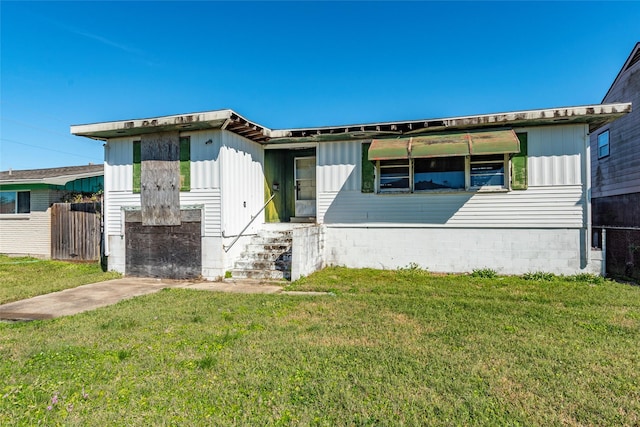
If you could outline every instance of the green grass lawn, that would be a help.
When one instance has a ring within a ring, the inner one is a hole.
[[[98,263],[71,263],[58,261],[42,260],[26,257],[17,258],[0,255],[0,305],[22,299],[75,287],[85,284],[93,283],[120,277],[116,272],[103,272]]]
[[[27,323],[0,324],[0,425],[369,425],[638,425],[640,421],[640,288],[608,281],[570,280],[532,275],[540,280],[506,277],[437,276],[419,271],[382,271],[329,268],[292,284],[291,289],[332,291],[326,296],[244,295],[178,289],[169,289],[75,316]]]

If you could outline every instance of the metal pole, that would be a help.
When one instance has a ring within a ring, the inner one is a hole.
[[[606,272],[607,274],[606,267],[606,230],[603,226],[602,231],[602,245],[601,243],[602,251],[602,263],[601,272],[603,277],[606,277]]]

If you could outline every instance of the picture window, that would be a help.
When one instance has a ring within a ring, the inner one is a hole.
[[[460,156],[406,159],[396,160],[381,160],[377,161],[379,193],[408,192],[424,192],[478,190],[501,190],[508,189],[509,163],[509,155],[499,154],[493,155]]]
[[[2,191],[0,194],[0,214],[17,214],[30,213],[30,191]]]

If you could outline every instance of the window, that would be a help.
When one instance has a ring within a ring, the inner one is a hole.
[[[598,158],[601,158],[609,156],[609,130],[606,130],[598,135],[597,142]]]
[[[505,155],[500,154],[498,155],[471,156],[470,163],[470,188],[497,187],[505,187],[505,172],[506,166]]]
[[[504,154],[490,155],[464,156],[391,160],[381,160],[377,162],[379,174],[379,193],[444,191],[451,190],[500,190],[508,188],[509,154]]]
[[[379,165],[380,175],[379,187],[381,192],[385,192],[410,191],[410,163],[409,159],[398,160],[380,161]]]
[[[414,191],[448,189],[465,189],[465,157],[453,157],[417,159],[414,160]]]
[[[15,214],[30,213],[30,191],[2,191],[0,194],[0,214]]]
[[[439,132],[418,136],[376,139],[362,144],[362,192],[394,193],[400,192],[478,191],[526,190],[528,186],[528,178],[527,133],[517,133],[512,129],[490,129],[486,130]]]

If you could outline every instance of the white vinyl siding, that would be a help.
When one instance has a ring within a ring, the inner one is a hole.
[[[191,190],[220,189],[220,159],[219,155],[221,146],[222,135],[222,131],[216,130],[211,131],[186,133],[181,136],[190,136],[191,140]]]
[[[364,224],[395,227],[411,226],[430,227],[496,227],[507,228],[530,227],[555,227],[578,228],[583,225],[583,211],[582,190],[581,186],[565,186],[561,187],[531,187],[525,191],[514,191],[507,193],[484,193],[462,192],[446,194],[402,194],[382,196],[357,192],[321,193],[318,200],[319,215],[318,221],[327,224]]]
[[[317,160],[318,168],[316,178],[317,191],[320,193],[325,192],[350,191],[360,191],[360,185],[361,167],[360,163],[361,153],[361,142],[324,142],[317,147]]]
[[[438,194],[428,193],[381,195],[360,193],[360,183],[361,141],[318,144],[319,167],[318,174],[318,222],[328,224],[376,224],[395,227],[411,226],[430,227],[562,227],[579,228],[584,226],[584,198],[583,173],[581,161],[585,148],[587,130],[586,125],[567,125],[517,129],[528,134],[528,169],[529,189],[525,191],[513,191],[506,193],[455,192]]]
[[[204,237],[220,237],[224,228],[226,235],[239,232],[264,203],[263,151],[260,145],[226,131],[213,130],[207,131],[185,133],[180,136],[189,136],[191,141],[191,191],[180,193],[180,206],[200,206],[204,209],[202,233]],[[133,142],[137,138],[119,138],[110,141],[106,152],[105,175],[105,230],[107,235],[116,236],[123,233],[122,209],[140,207],[140,194],[132,193],[133,167]],[[223,217],[222,183],[225,182],[225,197],[226,215]],[[256,221],[257,225],[263,221]]]
[[[252,216],[256,214],[265,203],[265,182],[263,170],[264,158],[264,150],[259,144],[227,131],[223,131],[220,151],[218,157],[221,163],[222,229],[225,237],[236,235],[248,224]],[[252,233],[263,223],[263,219],[256,219],[247,232]]]

